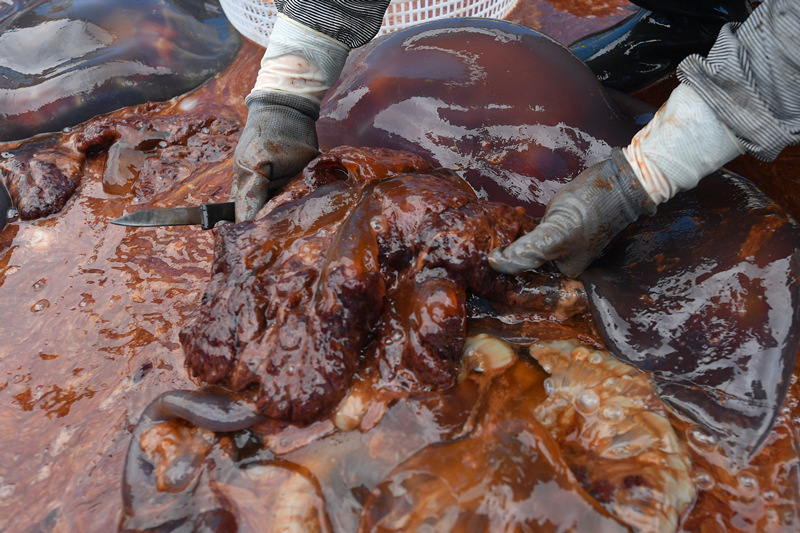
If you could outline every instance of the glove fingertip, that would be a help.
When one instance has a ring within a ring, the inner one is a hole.
[[[542,263],[536,260],[522,259],[513,249],[514,243],[505,250],[496,247],[489,255],[488,258],[490,265],[495,271],[506,274],[518,274],[523,271],[538,268]]]

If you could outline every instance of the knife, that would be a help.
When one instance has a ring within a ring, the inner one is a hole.
[[[211,229],[220,221],[235,222],[235,202],[225,202],[223,203],[209,203],[194,207],[163,208],[139,210],[115,219],[110,223],[125,226],[142,226],[146,227],[182,225],[200,225],[203,230]]]

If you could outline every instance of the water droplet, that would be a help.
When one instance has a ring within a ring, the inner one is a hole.
[[[37,313],[35,312],[40,312],[50,307],[50,302],[46,299],[42,299],[37,302],[31,307],[31,311]]]
[[[385,231],[387,228],[387,220],[385,216],[381,215],[377,215],[371,219],[369,223],[372,230],[377,233]]]
[[[714,450],[718,443],[716,436],[699,426],[694,426],[687,430],[687,439],[690,445],[696,450],[700,452],[710,452]]]
[[[605,379],[602,384],[602,387],[606,389],[612,389],[617,383],[617,379],[612,377],[608,377],[610,378]]]
[[[775,491],[771,490],[768,490],[763,492],[762,496],[764,500],[765,501],[769,502],[774,500],[775,499],[777,495]]]
[[[793,385],[797,383],[798,379],[798,376],[796,375],[792,375],[790,379],[790,383]]]
[[[165,149],[168,145],[168,143],[167,142],[162,140],[163,141],[159,141],[158,146],[163,149],[164,147]]]
[[[295,367],[293,365],[289,365],[287,368],[287,373],[289,376],[293,376],[295,371]]]
[[[793,417],[792,421],[794,425],[800,427],[800,416],[795,416],[797,417]]]
[[[772,508],[767,508],[765,512],[766,518],[769,523],[778,524],[780,520],[779,514],[776,509]]]
[[[598,364],[602,362],[603,361],[603,357],[601,353],[596,351],[592,353],[588,361],[592,364]]]
[[[594,390],[590,389],[587,389],[580,392],[575,399],[575,405],[578,411],[582,413],[587,414],[594,412],[598,407],[600,402],[600,398]]]
[[[590,352],[586,347],[580,346],[571,351],[573,352],[571,354],[575,361],[582,361],[586,360]]]
[[[710,474],[710,473],[702,469],[698,469],[695,475],[695,481],[698,487],[702,490],[712,490],[715,484],[713,477]]]
[[[543,383],[544,388],[545,392],[548,396],[553,394],[556,390],[556,386],[552,378],[546,378]]]
[[[621,420],[624,416],[624,411],[620,405],[616,404],[605,405],[601,410],[600,413],[601,418],[611,422],[617,421]]]
[[[403,332],[399,330],[396,330],[392,335],[392,340],[395,341],[400,341],[403,337]]]
[[[758,488],[758,480],[751,474],[746,472],[739,474],[738,479],[739,485],[743,488],[748,491],[752,491]]]
[[[45,250],[49,248],[52,240],[52,235],[47,230],[39,228],[33,231],[29,240],[28,245],[30,247],[37,250]]]
[[[69,133],[71,131],[71,127],[65,127],[61,130],[62,132],[63,133]]]
[[[32,286],[34,290],[39,290],[43,288],[46,284],[47,283],[47,279],[46,278],[42,278],[37,281]]]
[[[551,364],[547,363],[541,363],[541,366],[544,371],[545,372],[549,374],[550,373],[551,373],[552,368]]]
[[[203,127],[201,130],[202,133],[204,134],[208,134],[210,133],[210,129],[206,127]]]
[[[317,233],[318,236],[323,237],[327,236],[329,233],[330,232],[326,229],[322,228]]]

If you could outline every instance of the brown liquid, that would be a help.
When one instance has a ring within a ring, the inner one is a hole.
[[[120,479],[132,429],[145,407],[162,391],[195,387],[186,374],[178,333],[195,313],[208,280],[212,257],[212,235],[195,228],[125,228],[109,225],[108,220],[138,208],[190,205],[227,199],[231,176],[230,157],[191,168],[165,188],[154,184],[139,194],[125,190],[122,196],[103,190],[104,154],[89,159],[76,194],[57,216],[7,226],[0,237],[0,427],[0,528],[12,531],[111,531],[117,527],[121,508]],[[326,500],[325,510],[333,526],[347,531],[360,522],[360,513],[371,492],[395,466],[428,444],[455,438],[506,404],[515,398],[508,386],[484,403],[477,402],[483,391],[509,372],[519,372],[540,396],[545,373],[532,363],[520,361],[505,372],[474,375],[447,392],[399,403],[389,409],[373,432],[337,432],[329,421],[301,430],[291,427],[262,428],[261,434],[272,450],[287,452],[276,465],[282,470],[257,482],[235,478],[236,469],[230,468],[230,454],[273,462],[274,455],[244,438],[246,434],[220,435],[210,456],[231,475],[227,483],[241,517],[264,507],[254,503],[276,498],[276,487],[295,482],[314,505],[319,492]],[[730,468],[716,446],[679,420],[673,420],[691,454],[699,497],[681,525],[685,531],[786,531],[798,528],[800,421],[800,369],[795,370],[784,410],[765,448],[742,473]],[[230,117],[242,125],[246,110],[242,102],[255,74],[262,50],[246,45],[232,68],[198,92],[170,103],[142,106],[112,114],[112,119],[193,113]],[[520,337],[564,338],[578,337],[588,344],[599,342],[589,321],[575,325],[557,321],[516,324]],[[450,472],[461,468],[463,458],[457,454],[434,454],[429,464]],[[585,497],[571,481],[554,484],[551,495],[566,492],[578,501]],[[492,331],[497,324],[490,317],[470,324],[471,331]],[[602,516],[605,512],[590,503],[585,511]],[[250,519],[261,526],[268,519],[252,513]],[[540,434],[543,449],[553,449]]]

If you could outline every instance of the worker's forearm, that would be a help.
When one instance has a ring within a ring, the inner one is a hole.
[[[380,28],[383,17],[391,0],[275,0],[275,4],[278,11],[288,17],[316,31],[335,39],[350,48],[356,48],[362,46],[374,38]]]
[[[730,24],[724,26],[716,43],[706,59],[693,54],[678,66],[678,77],[684,83],[694,88],[724,124],[735,134],[746,151],[763,160],[772,160],[786,147],[800,142],[800,30],[800,0],[765,0],[741,26]]]
[[[743,147],[731,131],[716,115],[695,90],[682,83],[673,91],[668,100],[646,127],[637,133],[623,152],[634,173],[649,196],[656,205],[668,200],[679,192],[694,188],[701,179],[743,153]]]

